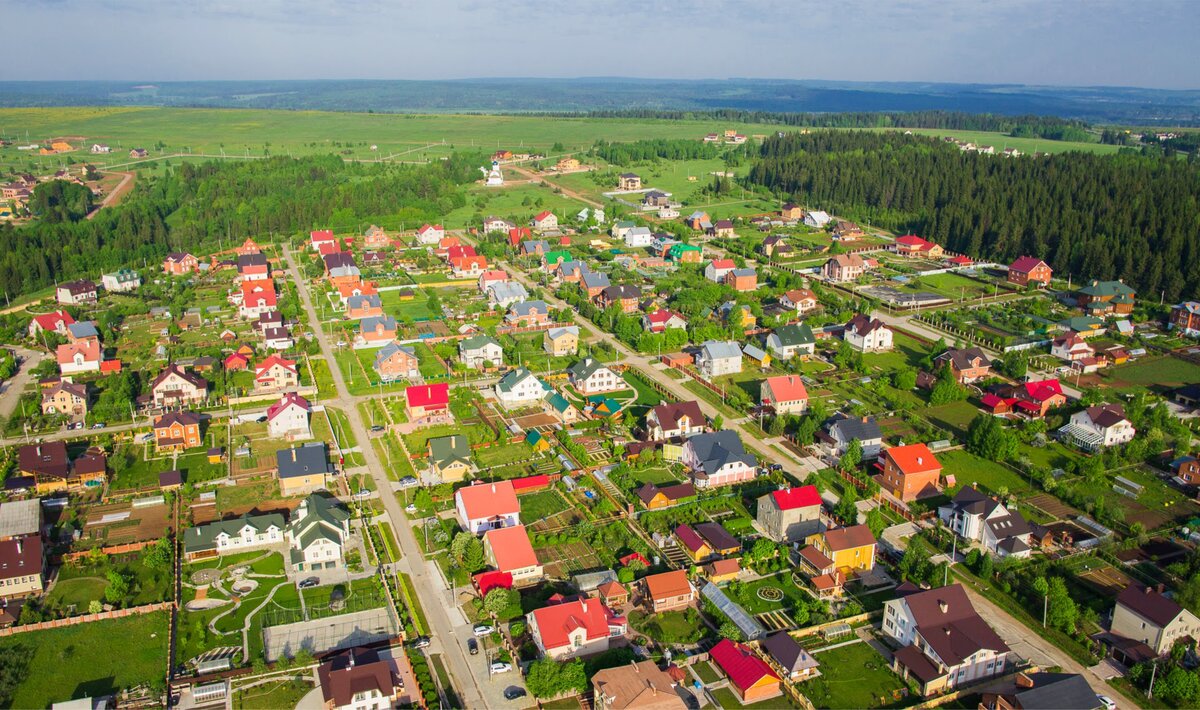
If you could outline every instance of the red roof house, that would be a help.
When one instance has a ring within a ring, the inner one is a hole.
[[[822,505],[822,500],[816,487],[816,485],[808,485],[773,491],[771,494],[780,510],[789,510]]]
[[[561,660],[608,651],[611,638],[623,635],[626,629],[626,619],[616,614],[598,599],[576,599],[534,610],[528,617],[528,629],[538,647],[546,657]]]
[[[67,335],[67,326],[74,324],[75,320],[69,313],[64,310],[34,316],[29,327],[29,333],[30,337],[35,337],[39,332],[46,331],[55,332],[61,335]]]
[[[467,530],[475,534],[502,527],[519,525],[520,506],[511,481],[499,481],[492,483],[478,483],[455,490],[456,511],[460,524]]]
[[[509,590],[513,589],[513,578],[511,574],[507,572],[495,571],[489,571],[475,574],[472,579],[478,593],[482,597],[486,597],[487,593],[494,589],[499,588]]]
[[[923,442],[908,445],[889,448],[882,453],[882,473],[878,480],[882,487],[904,502],[912,501],[924,496],[936,493],[942,465]]]
[[[416,385],[406,388],[405,393],[407,404],[407,412],[410,420],[420,419],[434,413],[444,412],[448,410],[449,390],[448,382],[423,385]]]
[[[741,701],[746,704],[755,703],[781,694],[780,676],[774,672],[768,664],[748,647],[726,638],[722,640],[710,650],[710,657],[721,669],[729,679],[733,689]]]

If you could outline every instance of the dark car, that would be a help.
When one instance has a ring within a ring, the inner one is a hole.
[[[507,688],[504,692],[504,697],[508,700],[514,700],[520,698],[525,697],[527,693],[524,688],[514,686]]]
[[[471,655],[477,655],[479,650],[479,646],[477,641],[473,638],[468,638],[467,643],[468,649]]]
[[[298,583],[298,587],[302,589],[307,588],[316,587],[319,583],[319,579],[315,577],[311,577],[303,580]]]

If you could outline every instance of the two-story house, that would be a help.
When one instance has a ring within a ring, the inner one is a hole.
[[[773,491],[757,499],[756,519],[768,536],[775,541],[791,543],[801,541],[821,530],[820,514],[822,505],[822,498],[814,485],[805,485]]]

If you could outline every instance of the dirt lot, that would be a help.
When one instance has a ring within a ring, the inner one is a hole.
[[[539,430],[543,431],[552,427],[558,423],[556,418],[549,414],[543,413],[538,413],[517,417],[513,421],[525,431],[534,430]]]
[[[1051,495],[1044,493],[1027,498],[1024,502],[1037,508],[1058,519],[1064,519],[1073,517],[1079,515],[1079,511]]]
[[[1114,597],[1131,584],[1135,580],[1112,566],[1106,566],[1078,574],[1079,578],[1089,583],[1107,596]]]
[[[131,503],[114,503],[90,508],[84,528],[84,534],[88,539],[101,541],[106,545],[111,545],[154,540],[163,537],[170,526],[170,510],[165,504],[134,508]]]

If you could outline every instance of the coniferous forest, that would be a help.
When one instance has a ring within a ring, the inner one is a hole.
[[[1146,298],[1164,294],[1168,301],[1200,295],[1200,168],[1185,161],[1123,154],[1105,156],[1077,153],[1011,158],[960,151],[956,146],[925,137],[892,133],[821,131],[768,138],[761,147],[761,157],[746,179],[802,204],[883,227],[916,233],[954,251],[1005,262],[1027,253],[1047,260],[1058,274],[1095,279],[1123,279]]]

